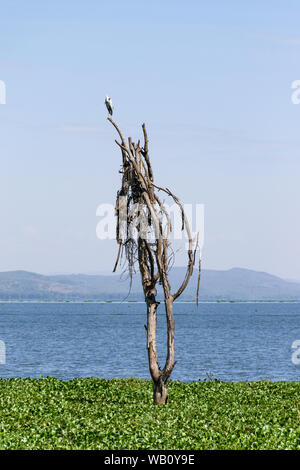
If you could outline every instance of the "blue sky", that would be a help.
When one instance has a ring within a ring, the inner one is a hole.
[[[120,180],[119,173],[120,155],[114,142],[115,134],[106,120],[107,114],[103,102],[107,93],[115,103],[115,118],[125,132],[137,140],[141,134],[140,124],[146,121],[157,183],[172,188],[184,203],[205,203],[205,240],[203,263],[204,268],[226,269],[236,266],[266,271],[288,278],[300,279],[299,217],[300,141],[299,137],[300,107],[291,103],[291,83],[300,78],[299,2],[271,0],[247,2],[229,1],[133,1],[121,2],[54,0],[50,2],[12,0],[1,4],[0,33],[0,79],[6,82],[7,104],[0,106],[0,134],[1,144],[0,167],[0,206],[1,216],[0,245],[0,270],[23,269],[40,272],[91,272],[111,270],[117,249],[113,241],[101,241],[96,238],[96,209],[100,203],[113,203]]]

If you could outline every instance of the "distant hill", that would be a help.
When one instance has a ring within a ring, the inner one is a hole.
[[[7,300],[97,300],[121,300],[125,298],[129,300],[143,300],[143,295],[141,289],[139,274],[135,275],[133,281],[130,294],[129,290],[129,280],[119,274],[109,275],[87,275],[83,274],[61,275],[53,275],[47,276],[24,271],[0,272],[0,300]],[[300,300],[300,282],[285,280],[267,273],[238,268],[234,268],[226,271],[204,270],[201,275],[200,300]],[[173,292],[179,285],[185,274],[185,268],[174,267],[169,275]],[[197,277],[197,269],[194,274],[188,286],[180,300],[195,300]]]

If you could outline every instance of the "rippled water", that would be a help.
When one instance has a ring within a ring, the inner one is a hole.
[[[5,378],[14,376],[27,377],[54,376],[61,379],[92,376],[104,378],[135,376],[149,378],[144,324],[146,323],[145,305],[141,303],[11,303],[2,302],[0,306],[0,339],[6,344],[6,364],[0,364],[0,376]],[[192,303],[176,303],[174,309],[176,328],[175,334],[177,363],[171,378],[185,381],[204,380],[207,376],[228,381],[267,379],[276,380],[300,380],[300,365],[293,365],[291,344],[300,337],[300,303],[201,303],[198,308]],[[159,353],[162,366],[165,358],[165,328],[164,305],[159,306]]]

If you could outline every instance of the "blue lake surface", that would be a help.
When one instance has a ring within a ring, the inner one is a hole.
[[[0,307],[0,339],[6,344],[6,364],[0,364],[0,378],[53,376],[66,380],[78,377],[122,378],[133,377],[149,378],[145,334],[146,310],[144,303],[15,303],[1,302]],[[176,323],[175,334],[176,365],[172,375],[172,380],[193,381],[203,380],[211,377],[227,381],[241,381],[265,379],[276,381],[300,380],[300,365],[295,365],[291,359],[293,351],[291,347],[293,342],[300,339],[300,303],[201,303],[198,308],[193,303],[176,303],[173,308]],[[165,359],[166,347],[164,305],[160,304],[158,319],[158,347],[161,367]]]

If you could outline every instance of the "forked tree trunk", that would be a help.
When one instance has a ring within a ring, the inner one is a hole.
[[[168,393],[166,385],[161,378],[156,382],[153,381],[153,398],[154,404],[167,404],[168,398]]]
[[[161,370],[158,364],[156,331],[157,333],[157,308],[160,302],[156,302],[154,295],[150,295],[150,300],[148,296],[147,307],[147,325],[146,330],[149,367],[150,372],[153,382],[153,400],[155,404],[166,404],[168,400],[167,382],[175,365],[174,358],[175,353],[174,338],[175,323],[173,317],[173,303],[172,298],[165,301],[165,305],[167,324],[167,357],[165,367]]]

